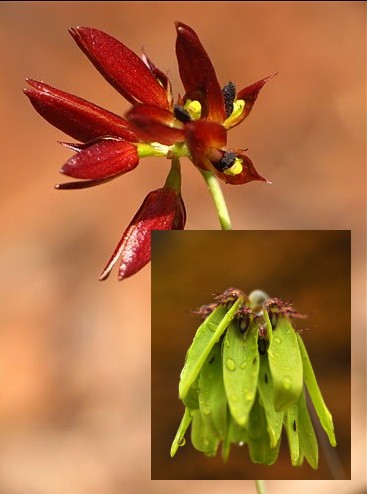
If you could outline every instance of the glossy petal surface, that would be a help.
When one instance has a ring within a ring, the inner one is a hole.
[[[192,122],[185,125],[185,133],[186,141],[192,157],[194,164],[200,168],[205,169],[209,169],[209,165],[208,163],[209,157],[216,149],[221,148],[226,145],[227,137],[227,133],[223,126],[209,121],[200,120]]]
[[[122,174],[131,171],[138,165],[139,161],[137,151],[135,146],[129,142],[118,140],[102,140],[77,153],[64,164],[61,170],[64,174],[75,178],[99,180]]]
[[[140,140],[150,142],[159,142],[166,145],[171,145],[177,142],[183,142],[185,139],[183,128],[175,128],[172,126],[177,124],[182,127],[182,124],[176,120],[172,112],[153,106],[138,104],[133,107],[126,115],[131,127],[134,131]]]
[[[27,80],[31,87],[24,90],[37,112],[51,124],[75,139],[86,142],[105,135],[112,135],[133,141],[137,139],[134,134],[128,127],[128,122],[122,118],[104,109],[85,100],[71,94],[64,92],[44,83],[29,79]]]
[[[188,26],[177,21],[176,26],[177,34],[176,51],[179,68],[180,76],[186,92],[186,98],[193,100],[198,100],[202,105],[202,118],[208,118],[214,122],[221,123],[225,120],[226,116],[222,92],[216,76],[214,68],[196,33]]]
[[[77,27],[69,30],[76,42],[97,69],[109,83],[129,101],[133,103],[137,100],[144,103],[158,106],[164,108],[168,108],[168,104],[166,91],[158,82],[150,70],[136,54],[119,41],[111,36],[97,29],[84,27]]]
[[[134,274],[144,267],[150,261],[151,255],[151,230],[171,230],[174,223],[179,199],[179,195],[175,190],[167,188],[162,188],[149,193],[128,227],[122,237],[101,275],[100,280],[106,279],[109,275],[112,268],[117,261],[121,259],[119,270],[119,280],[124,279]]]

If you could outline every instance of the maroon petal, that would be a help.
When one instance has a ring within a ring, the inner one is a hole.
[[[105,79],[121,94],[129,101],[134,104],[137,100],[147,104],[155,105],[164,108],[168,108],[167,96],[166,92],[156,79],[149,69],[137,55],[118,40],[99,30],[85,27],[76,27],[69,30],[74,39],[78,45]]]
[[[39,114],[54,126],[72,137],[78,140],[85,142],[89,141],[104,135],[111,135],[132,141],[137,140],[134,134],[128,127],[128,122],[122,118],[102,108],[76,96],[70,94],[38,81],[26,79],[32,88],[24,89],[24,93],[28,96],[33,106]]]
[[[139,164],[139,159],[136,147],[129,142],[120,140],[101,140],[76,154],[65,163],[61,169],[61,173],[76,178],[98,180],[117,176],[133,170]]]
[[[100,185],[112,180],[116,177],[112,176],[114,177],[109,177],[104,179],[96,180],[90,179],[92,180],[82,180],[80,181],[63,183],[55,185],[54,189],[61,190],[78,190],[92,187]]]
[[[202,120],[199,120],[190,122],[185,125],[185,134],[187,145],[190,151],[192,159],[195,165],[202,169],[206,170],[210,168],[210,159],[216,154],[216,150],[225,146],[227,141],[227,133],[223,126],[213,122]]]
[[[251,161],[243,152],[236,150],[237,157],[242,159],[242,163],[243,169],[241,173],[237,175],[231,175],[218,171],[213,165],[212,171],[216,176],[228,184],[233,185],[239,185],[247,183],[253,181],[267,181],[263,177],[259,175]]]
[[[177,142],[183,142],[185,138],[183,127],[181,123],[176,120],[172,112],[153,106],[137,104],[125,115],[128,120],[130,125],[140,140],[148,142],[159,142],[166,145],[171,145]],[[176,128],[172,125],[178,125],[182,128]]]
[[[173,100],[172,86],[168,76],[159,69],[143,51],[142,55],[142,59],[153,75],[159,82],[165,90],[167,94],[167,99],[170,107]]]
[[[273,78],[277,74],[273,74],[239,91],[236,98],[240,99],[245,101],[245,105],[244,109],[242,113],[236,120],[231,123],[231,128],[237,125],[243,121],[248,115],[251,111],[254,104],[261,90],[267,81]]]
[[[176,26],[177,33],[176,52],[179,68],[180,76],[186,92],[186,98],[192,100],[198,100],[202,106],[202,117],[207,118],[218,123],[222,123],[226,117],[223,95],[212,64],[196,33],[188,26],[177,21]]]
[[[121,259],[119,270],[119,279],[121,280],[134,274],[144,267],[150,261],[151,255],[151,231],[156,230],[171,230],[175,221],[180,195],[174,189],[168,188],[162,188],[149,193],[128,227],[124,233],[109,261],[98,279],[103,280],[107,278],[116,262]]]

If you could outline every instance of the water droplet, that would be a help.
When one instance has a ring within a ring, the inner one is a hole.
[[[247,401],[249,401],[253,400],[254,396],[254,393],[252,391],[248,391],[247,393],[246,391],[245,397]]]
[[[185,437],[182,437],[179,442],[178,444],[179,446],[183,446],[186,444],[186,440]]]
[[[205,415],[209,415],[211,411],[211,407],[209,405],[205,405],[202,410]]]
[[[236,366],[236,365],[233,359],[228,358],[226,361],[226,365],[228,370],[232,371],[235,370]]]
[[[240,368],[243,369],[247,367],[247,362],[245,361],[240,364]]]
[[[274,336],[274,339],[277,344],[280,344],[282,341],[282,339],[277,336]]]
[[[224,341],[225,344],[228,349],[230,347],[230,343],[228,339],[226,338]]]
[[[290,376],[284,376],[282,380],[282,385],[285,390],[289,390],[291,386],[292,381]]]

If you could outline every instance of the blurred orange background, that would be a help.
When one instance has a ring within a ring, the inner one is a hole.
[[[62,180],[58,170],[71,154],[55,142],[66,137],[39,117],[21,92],[27,77],[42,80],[122,115],[129,106],[101,77],[68,35],[67,27],[81,25],[99,28],[118,38],[139,54],[142,47],[161,69],[168,72],[176,94],[182,92],[174,51],[176,19],[189,24],[197,31],[212,60],[222,86],[232,79],[239,89],[275,72],[280,73],[263,89],[249,119],[229,134],[229,146],[246,148],[257,168],[272,184],[253,183],[240,187],[223,187],[235,230],[317,229],[352,230],[352,481],[287,483],[269,481],[269,493],[308,492],[362,493],[365,479],[365,365],[365,149],[365,3],[358,2],[1,2],[0,9],[2,157],[1,161],[0,314],[0,492],[6,494],[89,494],[131,492],[180,493],[186,490],[236,493],[255,490],[252,482],[200,483],[150,481],[150,268],[119,284],[115,273],[103,284],[96,280],[123,231],[147,193],[163,184],[169,165],[162,160],[147,159],[134,172],[101,187],[82,191],[55,191],[52,186]],[[201,176],[188,161],[183,161],[183,193],[188,213],[187,230],[217,229],[219,225]]]

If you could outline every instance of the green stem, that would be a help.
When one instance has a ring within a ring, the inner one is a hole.
[[[210,193],[214,202],[217,212],[221,226],[222,230],[232,230],[231,222],[225,200],[218,180],[211,172],[205,171],[201,171],[202,174],[207,184]]]
[[[181,190],[181,170],[180,161],[178,157],[177,156],[173,156],[172,158],[170,171],[166,179],[165,186],[165,187],[174,189],[178,192],[182,191]]]
[[[257,494],[266,494],[266,489],[265,484],[263,480],[255,480],[256,487],[257,491]]]

